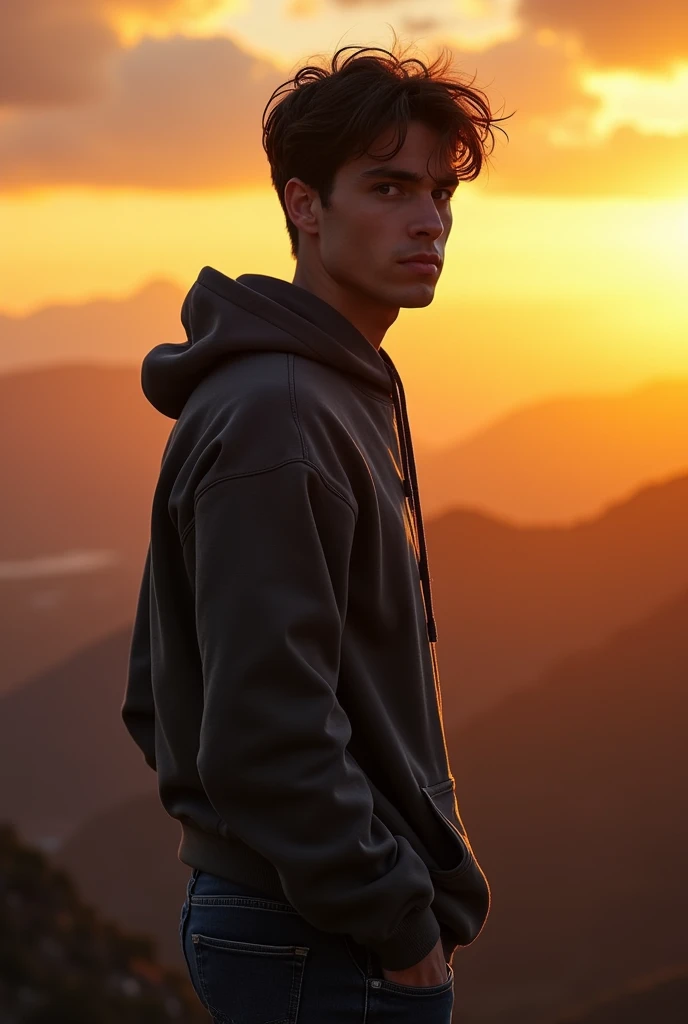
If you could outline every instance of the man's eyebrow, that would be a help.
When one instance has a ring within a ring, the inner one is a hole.
[[[387,165],[383,165],[365,170],[358,176],[361,178],[366,178],[382,177],[402,181],[406,181],[418,184],[424,180],[423,176],[415,172],[399,168],[391,167]],[[459,177],[457,173],[453,172],[440,178],[436,179],[436,184],[444,187],[459,184]]]

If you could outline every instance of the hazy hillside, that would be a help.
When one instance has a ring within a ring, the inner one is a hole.
[[[154,796],[145,796],[123,802],[97,813],[74,834],[62,849],[52,854],[53,861],[70,869],[78,866],[80,882],[84,893],[104,910],[134,929],[155,935],[164,962],[182,967],[184,963],[179,943],[178,922],[191,869],[179,861],[177,852],[181,838],[181,826],[165,812],[155,792]],[[155,785],[155,775],[148,769],[151,779],[151,791]],[[110,840],[114,845],[110,852],[105,848]]]
[[[173,422],[154,411],[140,391],[140,367],[79,366],[48,368],[0,376],[0,432],[9,442],[0,447],[0,473],[12,483],[12,500],[5,505],[0,540],[0,694],[131,620],[149,531],[151,501],[163,450]],[[655,510],[647,528],[639,521],[631,531],[635,550],[628,551],[620,537],[619,562],[605,570],[619,585],[608,611],[594,598],[597,562],[604,566],[607,556],[596,548],[597,536],[585,521],[543,528],[538,534],[484,511],[458,508],[434,523],[424,494],[434,589],[441,591],[439,662],[452,692],[468,679],[460,704],[465,715],[524,680],[573,647],[605,635],[608,628],[641,614],[688,580],[687,535],[680,518],[688,506]],[[639,419],[647,426],[648,445],[678,444],[688,421],[682,414],[678,383],[659,396],[657,417],[651,425],[647,409]],[[595,459],[583,445],[575,457],[555,455],[581,493],[597,473]],[[589,532],[592,538],[582,564],[591,566],[592,578],[583,580],[575,563],[570,581],[557,558],[579,542],[584,546]],[[487,481],[493,473],[510,480],[497,431],[493,452],[480,448],[481,473]],[[509,463],[524,459],[532,466],[540,465],[527,435],[518,458],[509,432]],[[628,583],[625,566],[635,565],[642,560],[637,585]],[[569,620],[568,587],[573,587],[572,601],[586,605]],[[634,441],[622,459],[635,458],[645,449]],[[540,412],[538,436],[554,436]],[[548,583],[541,579],[543,558],[552,566]],[[448,489],[454,470],[441,470]],[[624,505],[633,495],[626,492],[616,503]],[[657,547],[657,568],[650,564]],[[632,395],[624,408],[633,411]],[[612,411],[621,400],[610,399]]]
[[[0,313],[0,374],[25,369],[38,369],[57,364],[95,362],[134,366],[153,345],[166,341],[183,340],[185,336],[179,315],[184,292],[175,284],[166,280],[153,280],[131,295],[121,299],[97,299],[81,303],[49,305],[27,316],[11,316]]]
[[[11,482],[11,500],[3,507],[3,529],[0,535],[0,693],[131,621],[149,533],[150,504],[164,446],[173,423],[153,410],[140,392],[140,372],[134,368],[81,367],[51,369],[0,377],[0,433],[6,442],[0,447],[0,475]]]
[[[0,561],[0,697],[32,679],[38,673],[51,672],[54,666],[71,657],[77,658],[84,647],[107,636],[117,628],[123,631],[130,629],[145,551],[141,550],[140,561],[132,555],[128,561],[113,549],[77,549],[44,558]]]
[[[645,486],[628,498],[612,505],[598,515],[570,526],[518,527],[461,508],[429,522],[427,533],[433,592],[438,624],[438,653],[447,719],[456,726],[531,680],[558,659],[578,648],[602,641],[612,630],[642,618],[665,600],[678,594],[688,583],[688,479],[687,475],[661,484]]]
[[[593,522],[569,528],[516,528],[459,510],[429,525],[428,536],[440,637],[438,645],[446,729],[452,730],[572,652],[602,640],[621,625],[641,618],[688,585],[688,482],[687,478],[647,489]],[[16,821],[32,841],[65,836],[95,811],[148,790],[154,778],[119,720],[125,685],[132,622],[84,648],[0,698],[0,775],[14,781],[0,792],[0,815]],[[16,658],[51,639],[13,633],[7,622],[0,629]],[[83,607],[96,619],[93,609],[99,609],[84,582],[67,608]],[[133,567],[129,581],[132,612],[139,581],[139,567]],[[10,601],[8,623],[22,621]],[[71,637],[77,642],[80,622],[73,623]],[[27,737],[31,737],[31,756],[27,756]],[[57,630],[63,619],[53,618]]]
[[[0,1019],[6,1024],[162,1024],[171,1020],[179,1024],[201,1024],[209,1019],[190,987],[186,973],[160,965],[154,941],[144,935],[124,932],[82,901],[69,875],[53,866],[43,854],[22,843],[11,827],[0,824]]]
[[[418,450],[418,470],[427,514],[437,514],[454,504],[479,509],[519,522],[557,523],[595,512],[604,504],[631,491],[642,482],[660,480],[688,469],[688,378],[654,380],[629,392],[553,396],[509,411],[439,452]],[[91,363],[138,368],[145,353],[156,343],[186,339],[179,317],[184,291],[170,281],[156,280],[124,299],[96,300],[80,304],[50,306],[25,317],[0,316],[0,375],[28,369],[48,369],[56,364]],[[410,410],[419,438],[427,433],[416,409]]]
[[[559,1018],[554,1024],[684,1024],[688,1019],[688,965],[678,969],[665,971],[638,981],[624,991],[611,994],[586,1009]]]
[[[608,642],[567,657],[526,690],[514,694],[461,730],[450,730],[447,738],[465,822],[492,886],[494,910],[479,942],[464,951],[457,980],[477,1021],[487,1009],[498,1024],[538,1024],[552,1019],[552,1009],[574,1005],[654,971],[686,960],[688,825],[685,808],[688,779],[685,734],[688,706],[688,589],[647,619],[617,633]]]
[[[568,521],[596,513],[600,507],[649,481],[658,481],[688,470],[688,379],[657,380],[625,393],[555,397],[513,410],[450,448],[430,454],[417,464],[424,510],[436,515],[452,505],[466,506],[524,524],[545,524]]]
[[[685,922],[688,911],[685,866],[688,861],[688,822],[684,814],[688,777],[688,760],[685,755],[685,722],[688,715],[688,589],[679,598],[598,647],[568,657],[523,692],[503,701],[463,730],[449,730],[447,737],[462,815],[493,889],[493,910],[480,940],[454,957],[461,1024],[551,1024],[558,1013],[680,960],[685,957]],[[55,858],[78,875],[86,895],[127,925],[151,927],[166,955],[179,959],[173,925],[187,871],[177,860],[179,830],[175,821],[165,819],[156,795],[105,810],[77,832]]]
[[[5,508],[0,546],[0,694],[132,619],[149,530],[150,506],[162,452],[173,422],[157,414],[142,398],[137,370],[73,367],[0,378],[0,429],[5,437],[22,436],[22,448],[5,445],[0,451],[0,471],[12,482],[13,499]],[[440,630],[439,657],[453,712],[467,716],[544,668],[554,658],[649,610],[688,581],[688,534],[683,525],[688,508],[688,491],[681,479],[647,488],[611,507],[608,513],[570,526],[524,528],[463,508],[428,522],[428,539]],[[37,418],[26,420],[32,406]]]
[[[7,781],[0,790],[0,818],[16,822],[29,841],[45,843],[52,838],[60,840],[87,817],[117,800],[150,791],[156,780],[123,726],[120,715],[128,657],[128,635],[118,633],[88,647],[46,674],[35,678],[0,700],[0,777]]]
[[[112,548],[124,555],[140,549],[147,535],[152,494],[165,444],[174,422],[154,410],[141,393],[140,370],[135,367],[101,367],[81,365],[0,376],[0,430],[5,441],[0,450],[0,468],[4,479],[12,481],[12,501],[4,506],[0,558],[17,560],[75,549]]]

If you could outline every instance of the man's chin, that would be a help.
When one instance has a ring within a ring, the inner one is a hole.
[[[435,296],[435,284],[421,284],[423,283],[404,289],[403,293],[400,297],[399,306],[402,308],[420,308],[429,305],[433,300]]]

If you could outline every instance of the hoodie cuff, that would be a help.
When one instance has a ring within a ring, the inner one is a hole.
[[[399,927],[385,943],[371,947],[379,958],[380,966],[388,970],[401,970],[416,965],[433,949],[440,937],[440,926],[431,906],[416,909],[407,914]]]

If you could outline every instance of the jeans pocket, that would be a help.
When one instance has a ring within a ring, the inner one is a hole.
[[[450,1024],[454,1000],[454,970],[446,960],[447,979],[434,986],[414,986],[402,984],[385,979],[378,955],[353,940],[351,936],[345,935],[344,941],[350,957],[364,979],[366,990],[366,1024],[445,1024]]]
[[[381,978],[369,978],[367,982],[368,988],[368,1009],[367,1024],[439,1024],[450,1024],[454,1002],[454,973],[451,965],[447,964],[448,978],[444,981],[434,986],[411,986],[398,983]]]
[[[217,1024],[232,1024],[239,1021],[243,1024],[296,1024],[306,959],[309,952],[309,946],[271,945],[218,937],[194,932],[191,937],[195,954],[195,963],[203,1000]]]

